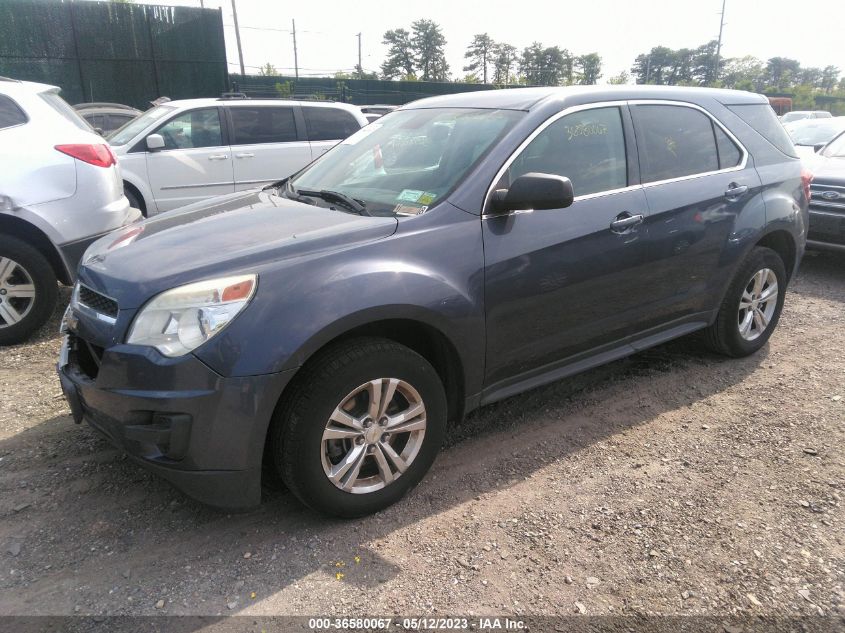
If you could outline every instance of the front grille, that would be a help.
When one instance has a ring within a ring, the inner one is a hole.
[[[79,288],[78,300],[80,304],[96,312],[103,314],[112,318],[116,318],[118,314],[118,305],[116,301],[91,289],[81,284],[80,283]]]

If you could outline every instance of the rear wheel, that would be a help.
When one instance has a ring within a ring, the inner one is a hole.
[[[778,323],[784,301],[786,285],[786,272],[782,259],[775,251],[764,247],[756,247],[750,253],[736,274],[721,305],[716,321],[705,332],[705,341],[712,350],[731,356],[738,357],[749,355],[760,349],[768,340]]]
[[[425,359],[408,348],[388,340],[376,339],[358,339],[337,346],[322,354],[304,369],[291,396],[275,421],[272,450],[275,462],[286,484],[303,503],[321,512],[342,517],[353,517],[373,513],[395,502],[420,481],[431,465],[442,443],[446,426],[446,400],[443,386],[436,371]]]
[[[49,262],[38,250],[17,238],[6,236],[0,236],[0,345],[7,345],[22,342],[46,322],[55,307],[58,293],[56,276]]]

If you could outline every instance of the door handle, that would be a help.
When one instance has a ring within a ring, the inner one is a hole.
[[[236,158],[250,158],[254,157],[254,153],[237,153],[239,154],[235,154]]]
[[[226,154],[217,154],[213,155],[209,155],[207,160],[224,160],[228,159],[228,155]]]
[[[728,188],[724,193],[724,196],[729,199],[737,198],[742,195],[748,191],[748,186],[744,185],[738,185],[735,183],[731,183]]]
[[[609,225],[612,232],[619,233],[623,233],[637,225],[641,224],[645,217],[641,214],[632,215],[628,212],[623,212]]]

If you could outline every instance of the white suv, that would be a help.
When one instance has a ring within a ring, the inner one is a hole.
[[[57,302],[57,280],[69,285],[75,281],[77,265],[87,246],[106,233],[140,218],[140,213],[131,207],[123,194],[122,181],[115,157],[108,145],[59,95],[59,87],[0,78],[0,346],[23,341],[49,318]]]
[[[211,197],[257,187],[287,177],[317,158],[337,143],[368,123],[358,108],[343,103],[308,101],[230,99],[222,98],[172,101],[149,110],[108,137],[122,168],[125,193],[131,204],[149,216]]]

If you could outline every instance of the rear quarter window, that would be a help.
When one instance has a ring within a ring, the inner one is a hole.
[[[310,107],[304,106],[303,111],[306,122],[308,137],[310,141],[336,140],[342,140],[359,130],[361,126],[352,114],[342,109],[329,107]]]
[[[55,92],[44,92],[39,95],[47,104],[69,122],[81,129],[90,132],[94,129],[60,96]]]
[[[27,116],[19,106],[10,98],[4,95],[0,95],[0,129],[3,129],[23,124],[27,122]]]
[[[767,104],[741,104],[737,105],[728,105],[727,107],[781,152],[786,155],[794,158],[798,157],[795,151],[792,141],[780,122],[771,106]]]

